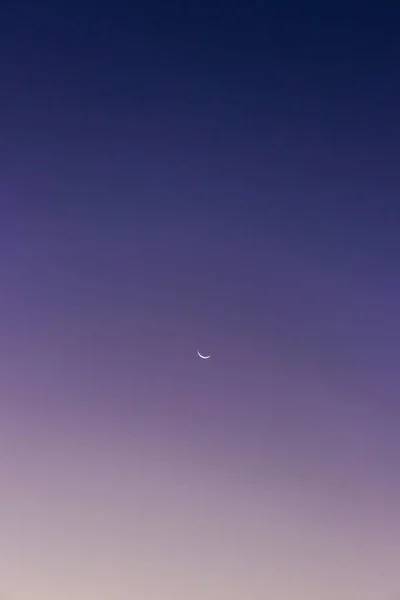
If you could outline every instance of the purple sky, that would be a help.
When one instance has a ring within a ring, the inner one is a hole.
[[[167,12],[160,6],[128,11],[118,4],[96,15],[71,3],[66,14],[25,1],[0,13],[2,72],[0,161],[1,239],[0,376],[1,592],[6,600],[266,600],[388,600],[399,594],[400,321],[398,172],[399,88],[393,74],[400,54],[393,42],[393,15],[294,14],[293,24],[277,9],[268,14],[260,8],[197,13],[197,9]],[[198,359],[197,350],[212,355],[209,361]]]

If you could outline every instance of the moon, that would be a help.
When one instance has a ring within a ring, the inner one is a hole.
[[[203,359],[209,359],[211,355],[205,356],[207,355],[202,355],[198,350],[197,352],[198,356]]]

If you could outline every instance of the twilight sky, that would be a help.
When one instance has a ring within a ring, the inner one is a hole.
[[[0,12],[0,487],[0,595],[7,600],[395,600],[400,592],[400,227],[399,10],[371,9],[360,3],[341,9],[285,3],[131,3],[21,2],[3,2]],[[198,358],[196,350],[213,355],[207,362]]]

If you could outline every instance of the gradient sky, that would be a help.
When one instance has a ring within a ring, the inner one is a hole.
[[[399,12],[357,5],[340,9],[285,3],[178,3],[127,4],[114,3],[3,2],[0,14],[0,325],[0,595],[7,600],[394,600],[400,594],[400,235]],[[197,358],[196,350],[213,355],[207,362]]]

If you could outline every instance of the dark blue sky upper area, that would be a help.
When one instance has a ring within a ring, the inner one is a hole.
[[[355,246],[354,238],[369,246],[371,235],[392,252],[397,248],[397,188],[400,84],[397,76],[400,53],[398,30],[400,11],[393,6],[371,7],[358,3],[343,7],[293,3],[123,3],[4,2],[0,13],[1,93],[0,99],[2,140],[0,146],[3,168],[3,186],[29,188],[30,196],[40,187],[40,202],[47,206],[41,173],[47,170],[48,198],[58,190],[58,210],[74,210],[73,194],[65,192],[77,179],[83,187],[101,175],[96,198],[98,217],[109,186],[121,186],[113,207],[128,205],[127,190],[134,177],[137,190],[159,189],[139,211],[150,217],[154,210],[162,219],[183,214],[223,219],[255,228],[276,222],[326,240],[331,234],[338,249],[342,238]],[[88,195],[75,201],[81,211],[94,209]]]

